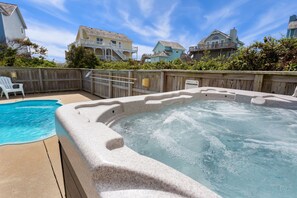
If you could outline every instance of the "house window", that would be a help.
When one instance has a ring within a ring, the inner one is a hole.
[[[96,39],[97,43],[98,44],[102,44],[103,43],[103,39],[102,38],[98,38]]]
[[[211,39],[214,40],[219,40],[219,37],[217,36],[215,36]]]
[[[122,45],[120,41],[119,44],[119,48],[122,48]]]
[[[222,48],[224,44],[224,40],[221,40],[221,46]]]
[[[24,30],[21,26],[21,34],[25,33],[24,32]]]
[[[114,45],[116,45],[116,41],[112,40],[111,43]]]

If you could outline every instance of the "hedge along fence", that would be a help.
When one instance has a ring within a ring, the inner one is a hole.
[[[128,96],[154,93],[172,91],[184,89],[185,81],[189,79],[199,80],[200,86],[220,87],[263,92],[290,95],[292,95],[297,84],[297,72],[259,71],[199,71],[177,70],[92,70],[93,74],[98,75],[103,75],[102,79],[86,78],[86,74],[91,70],[85,69],[68,69],[46,68],[16,68],[4,67],[0,69],[0,75],[5,76],[10,76],[12,72],[16,72],[16,78],[12,78],[14,82],[24,83],[24,88],[26,93],[54,92],[57,91],[83,90],[92,94],[105,98],[112,98]],[[126,78],[135,78],[134,85],[117,81],[130,81],[128,80],[122,80]],[[149,78],[149,87],[142,87],[142,79]],[[116,81],[110,81],[111,78]]]

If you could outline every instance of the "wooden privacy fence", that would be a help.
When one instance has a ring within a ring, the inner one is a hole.
[[[11,77],[14,72],[16,74],[12,81],[18,83],[23,83],[24,87],[25,93],[29,93],[52,92],[59,91],[82,90],[82,82],[81,71],[78,69],[67,69],[45,68],[13,68],[5,67],[0,69],[0,76],[6,76]]]
[[[164,92],[184,89],[186,79],[191,79],[199,81],[200,86],[219,87],[245,90],[256,91],[288,95],[292,95],[297,84],[297,72],[279,72],[257,71],[209,71],[161,70],[151,71],[153,70],[123,70],[119,71],[111,70],[92,70],[93,74],[110,76],[114,79],[118,77],[134,78],[137,80],[132,84],[118,83],[109,81],[107,77],[105,80],[99,80],[91,78],[85,78],[85,75],[91,70],[82,70],[83,84],[82,89],[86,91],[104,98],[111,98],[128,96]],[[149,79],[149,87],[142,87],[142,79],[147,78]]]
[[[4,67],[0,69],[0,75],[5,76],[11,76],[14,71],[16,75],[12,82],[24,83],[24,88],[26,93],[52,92],[57,91],[83,90],[92,94],[105,98],[112,98],[128,96],[154,93],[172,91],[184,89],[186,79],[198,80],[201,87],[202,86],[219,87],[245,90],[258,91],[288,95],[292,95],[297,84],[297,72],[279,72],[257,71],[195,71],[173,70],[92,70],[92,75],[103,76],[99,78],[95,78],[85,77],[90,70],[86,69],[68,69],[46,68],[14,68]],[[147,78],[149,82],[147,87],[143,87],[142,80]]]

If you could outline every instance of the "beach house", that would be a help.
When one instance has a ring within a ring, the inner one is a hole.
[[[289,22],[287,32],[287,38],[297,38],[297,17],[296,15],[292,15],[291,17],[290,15]]]
[[[154,53],[150,56],[151,62],[157,62],[164,61],[166,62],[171,61],[177,59],[179,59],[183,53],[184,53],[185,49],[183,46],[176,42],[164,41],[158,41],[156,45],[153,50]]]
[[[0,43],[8,45],[10,47],[18,47],[12,42],[16,39],[20,39],[22,40],[27,39],[25,31],[27,28],[26,24],[19,9],[17,5],[8,3],[4,3],[0,2]],[[27,52],[27,48],[23,47],[25,48],[19,49],[19,52]]]
[[[209,35],[205,38],[200,41],[196,46],[191,46],[189,49],[189,55],[194,59],[199,60],[205,53],[207,50],[209,53],[210,57],[217,57],[221,55],[228,57],[238,49],[238,47],[242,46],[245,44],[239,40],[237,34],[237,30],[234,28],[230,30],[230,34],[227,34],[222,32],[218,30],[215,30]]]
[[[98,58],[102,60],[113,61],[124,61],[132,58],[132,54],[137,54],[139,48],[132,46],[132,40],[127,37],[126,35],[118,33],[103,30],[84,26],[80,26],[77,33],[76,40],[67,47],[69,51],[72,45],[79,46],[83,46],[84,48],[92,50]]]

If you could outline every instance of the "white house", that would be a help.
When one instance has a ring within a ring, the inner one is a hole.
[[[27,27],[20,11],[17,5],[8,3],[4,3],[0,2],[0,43],[3,44],[10,44],[9,42],[14,40],[17,39],[27,39],[26,35],[25,30]]]
[[[125,61],[132,58],[132,54],[138,53],[138,48],[132,45],[132,40],[125,35],[120,33],[112,32],[95,28],[88,27],[84,26],[80,26],[77,33],[76,40],[68,46],[68,50],[70,50],[72,46],[81,46],[94,52],[97,57],[102,60],[119,61]]]

